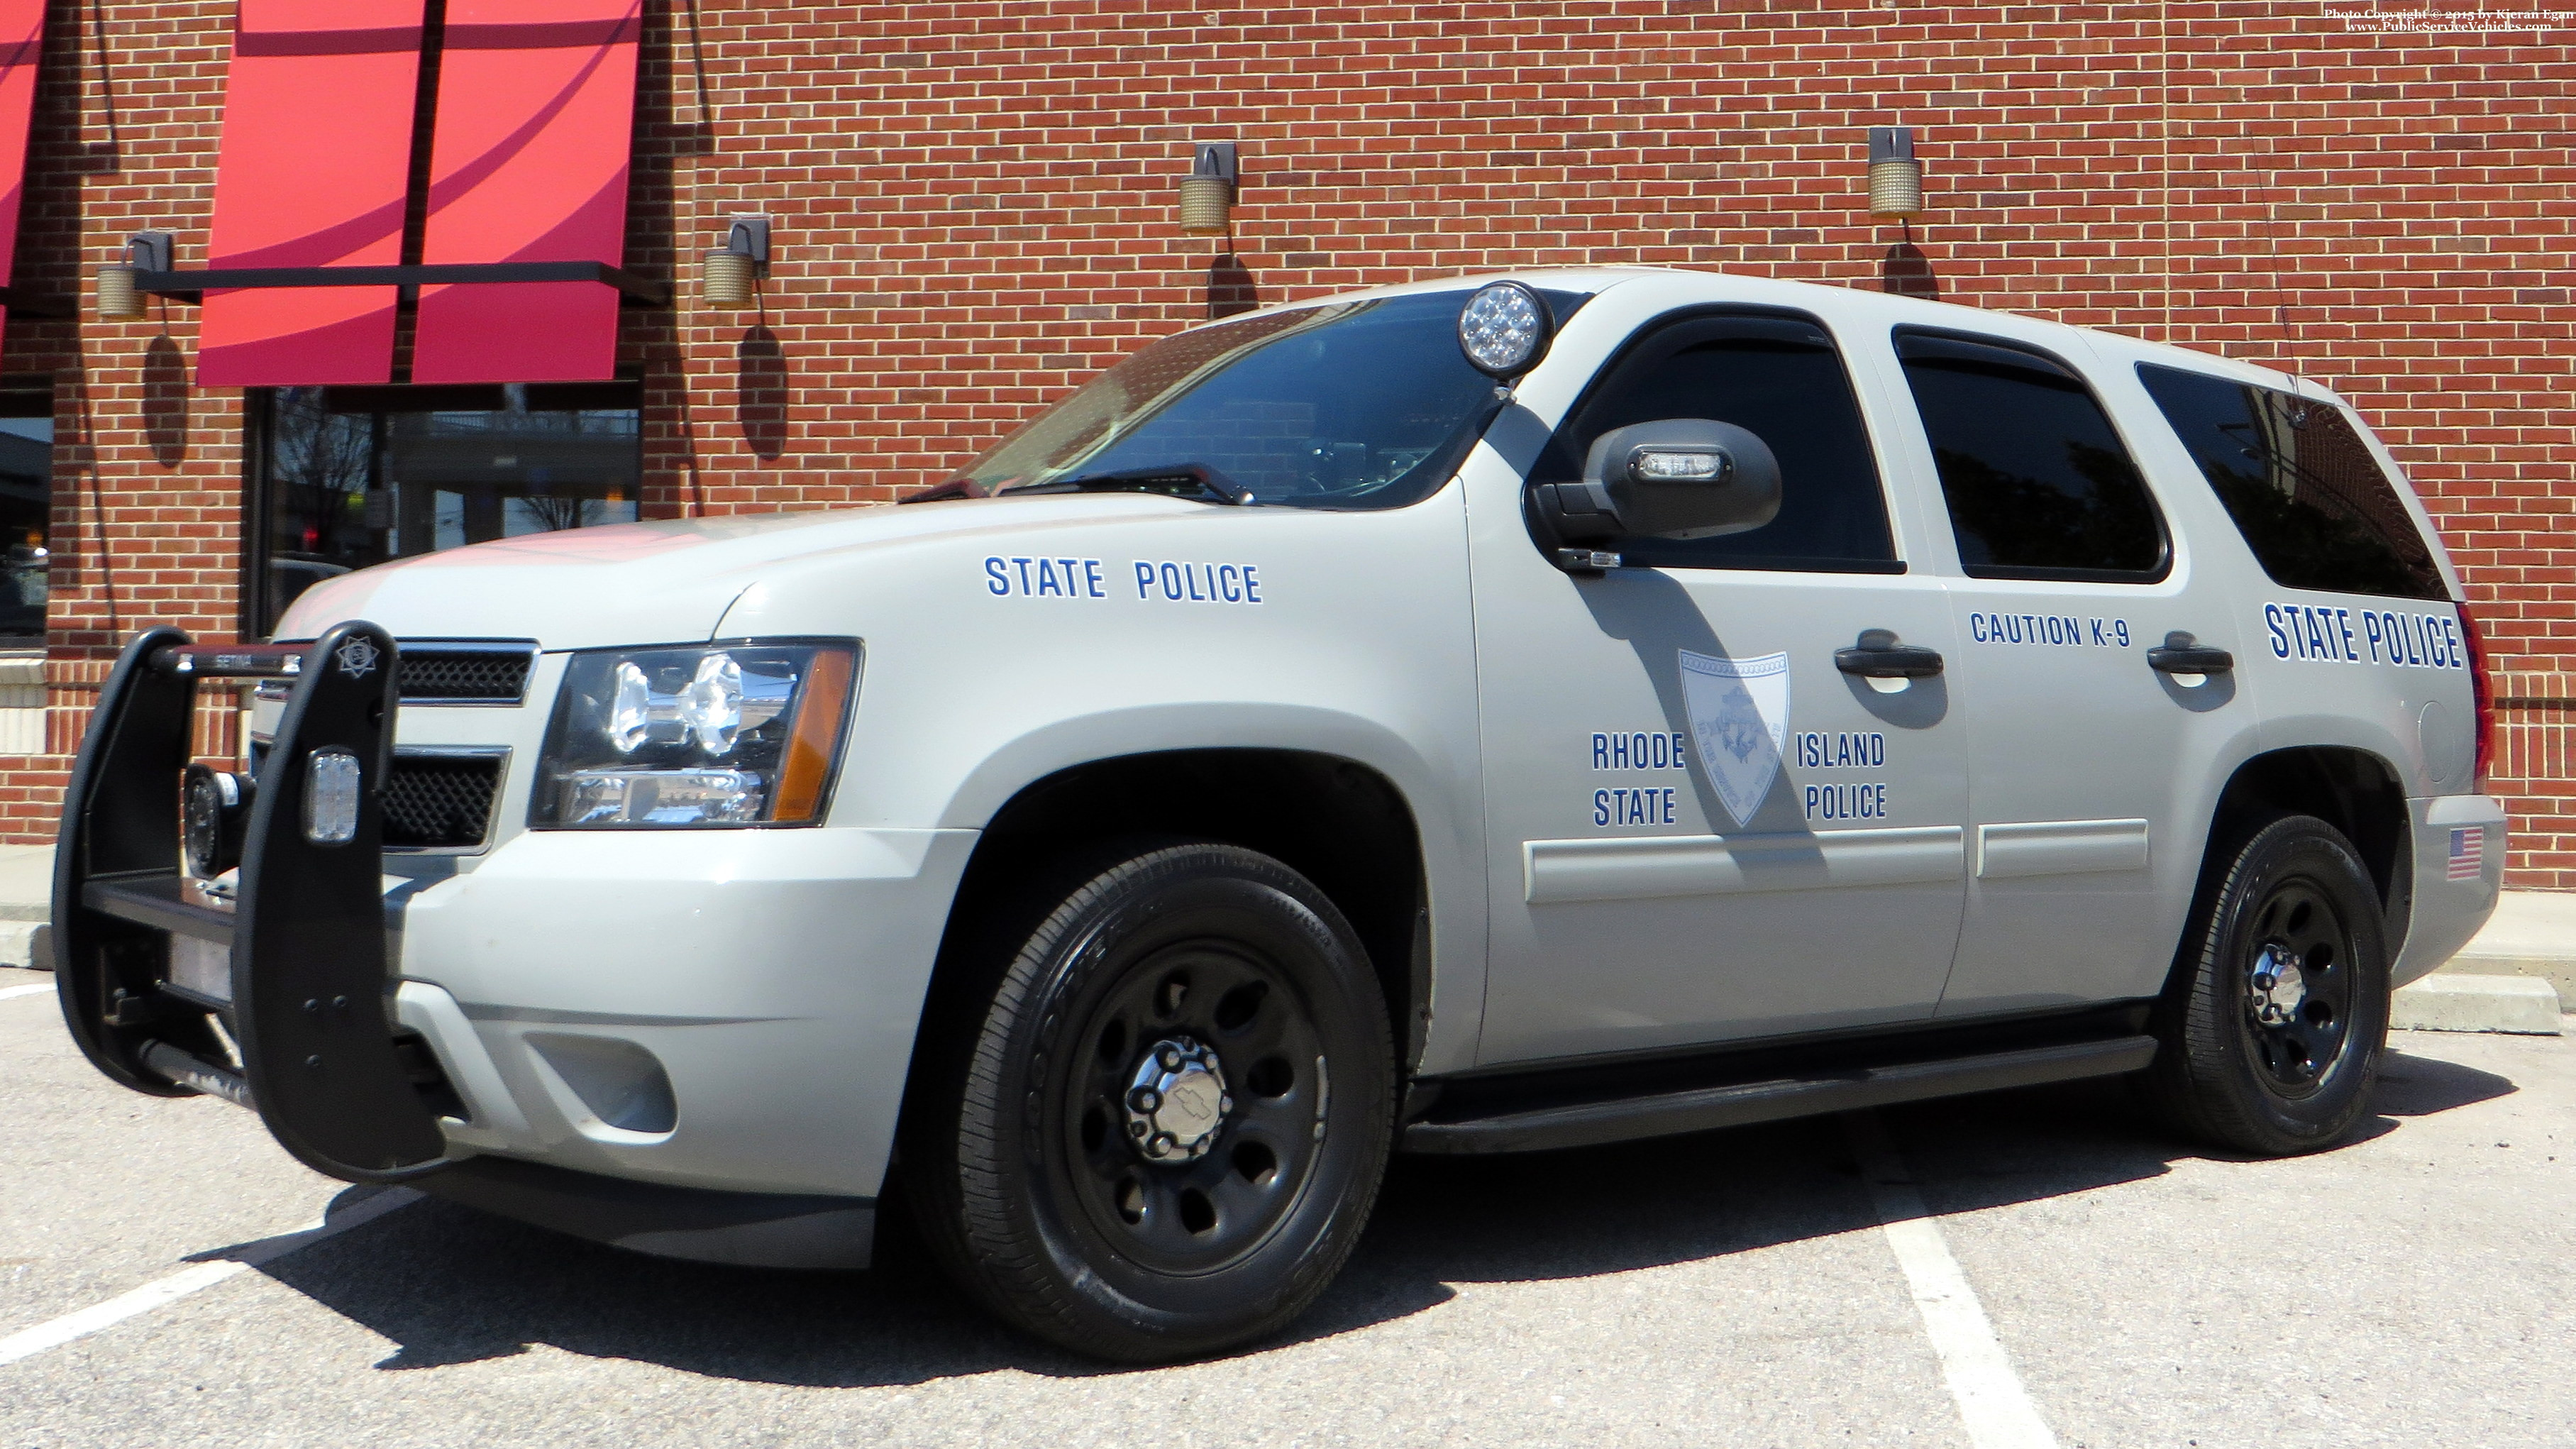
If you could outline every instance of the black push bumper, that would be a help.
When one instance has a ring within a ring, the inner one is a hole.
[[[395,640],[375,625],[351,621],[308,646],[198,646],[177,629],[154,629],[133,640],[116,664],[73,769],[58,840],[52,916],[58,992],[71,1034],[95,1065],[128,1088],[164,1096],[206,1091],[255,1108],[278,1141],[301,1162],[344,1181],[384,1182],[412,1178],[447,1166],[432,1089],[420,1082],[418,1044],[401,1041],[391,1019],[382,864],[382,792],[391,762],[399,656]],[[246,820],[201,820],[210,839],[238,830],[239,882],[228,893],[189,869],[182,852],[182,798],[199,680],[292,679],[294,688],[249,798]]]

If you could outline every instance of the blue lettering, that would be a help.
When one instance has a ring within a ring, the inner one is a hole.
[[[1255,566],[1247,564],[1243,566],[1244,589],[1247,602],[1256,605],[1263,602],[1258,593],[1257,572]]]
[[[2379,611],[2365,611],[2363,617],[2364,632],[2368,647],[2369,658],[2373,662],[2380,662],[2384,637],[2383,616]]]
[[[1038,586],[1036,592],[1040,595],[1063,595],[1065,591],[1061,585],[1051,560],[1039,559],[1037,563],[1038,571]]]
[[[1606,826],[1609,822],[1608,800],[1610,792],[1605,789],[1600,789],[1593,792],[1593,823],[1597,826]]]
[[[1178,564],[1165,562],[1160,567],[1160,586],[1163,597],[1168,600],[1177,601],[1182,597],[1181,574]]]
[[[1155,568],[1151,562],[1137,561],[1134,565],[1136,573],[1136,584],[1139,599],[1149,597],[1153,587]]]
[[[1029,566],[1034,560],[1024,557],[1015,557],[1011,561],[1018,571],[1020,587],[1019,591],[1022,596],[1028,596],[1033,592],[1030,583]]]
[[[2448,618],[2441,621],[2447,647],[2445,668],[2466,669],[2463,644],[2460,636],[2458,619]]]
[[[2343,648],[2343,657],[2349,662],[2359,662],[2360,655],[2355,645],[2349,610],[2340,608],[2334,610]]]
[[[2129,628],[2124,620],[2114,620],[2113,625],[2118,647],[2125,649],[2129,647],[2130,641]]]
[[[1596,732],[1591,735],[1593,752],[1593,769],[1603,770],[1608,768],[1608,737],[1605,733]]]
[[[1102,585],[1101,562],[1096,559],[1085,559],[1083,563],[1088,596],[1092,598],[1105,598],[1106,594]]]
[[[1219,586],[1222,597],[1228,602],[1240,602],[1241,598],[1237,566],[1228,564],[1223,566],[1218,570]]]
[[[988,576],[987,591],[997,596],[1007,596],[1010,592],[1010,579],[1001,557],[988,557],[983,563]]]

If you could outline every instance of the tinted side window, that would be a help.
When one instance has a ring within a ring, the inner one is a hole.
[[[2449,598],[2437,564],[2395,489],[2345,415],[2335,407],[2191,371],[2140,364],[2141,380],[2198,464],[2269,576],[2284,586],[2424,599]]]
[[[2005,344],[1900,330],[1896,347],[1931,445],[1964,569],[1969,576],[2139,582],[2161,578],[2168,562],[2164,532],[2142,478],[2103,411],[2077,373],[2056,359]]]
[[[1773,522],[1748,532],[1701,540],[1625,539],[1616,546],[1631,564],[1650,566],[1901,572],[1892,543],[1879,473],[1843,363],[1824,329],[1802,317],[1731,315],[1700,315],[1661,327],[1633,345],[1613,363],[1554,441],[1544,477],[1578,478],[1591,442],[1605,431],[1645,421],[1692,418],[1732,423],[1758,435],[1775,452],[1782,474],[1782,507]]]

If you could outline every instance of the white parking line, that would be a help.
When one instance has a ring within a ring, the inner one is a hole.
[[[1974,1449],[2057,1449],[2057,1441],[2021,1384],[1980,1303],[1923,1200],[1906,1165],[1874,1112],[1845,1113],[1843,1121],[1888,1241],[1909,1286]]]
[[[13,998],[38,994],[53,994],[56,988],[50,983],[38,984],[0,989],[0,1001]]]
[[[109,1300],[0,1339],[0,1365],[6,1365],[98,1331],[383,1216],[419,1200],[422,1194],[405,1187],[384,1190],[338,1215],[301,1230],[244,1245],[227,1258],[202,1263]]]

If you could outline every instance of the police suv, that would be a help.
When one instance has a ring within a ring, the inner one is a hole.
[[[118,663],[70,786],[54,905],[62,1007],[96,1066],[142,1093],[211,1092],[252,1107],[298,1159],[347,1181],[395,1182],[648,1253],[755,1265],[862,1266],[896,1194],[957,1283],[1021,1329],[1117,1360],[1197,1356],[1272,1334],[1312,1302],[1351,1253],[1390,1155],[1558,1149],[1991,1089],[2121,1074],[2178,1129],[2235,1152],[2289,1155],[2338,1143],[2368,1105],[2394,986],[2428,972],[2471,936],[2497,899],[2505,815],[2481,790],[2491,726],[2477,639],[2443,548],[2383,447],[2330,390],[2247,364],[2016,317],[1826,287],[1650,270],[1577,270],[1394,288],[1263,310],[1170,336],[1103,373],[906,507],[574,529],[405,560],[313,587],[265,647],[144,633]],[[206,708],[258,691],[256,745],[242,770],[187,763],[199,681]]]

